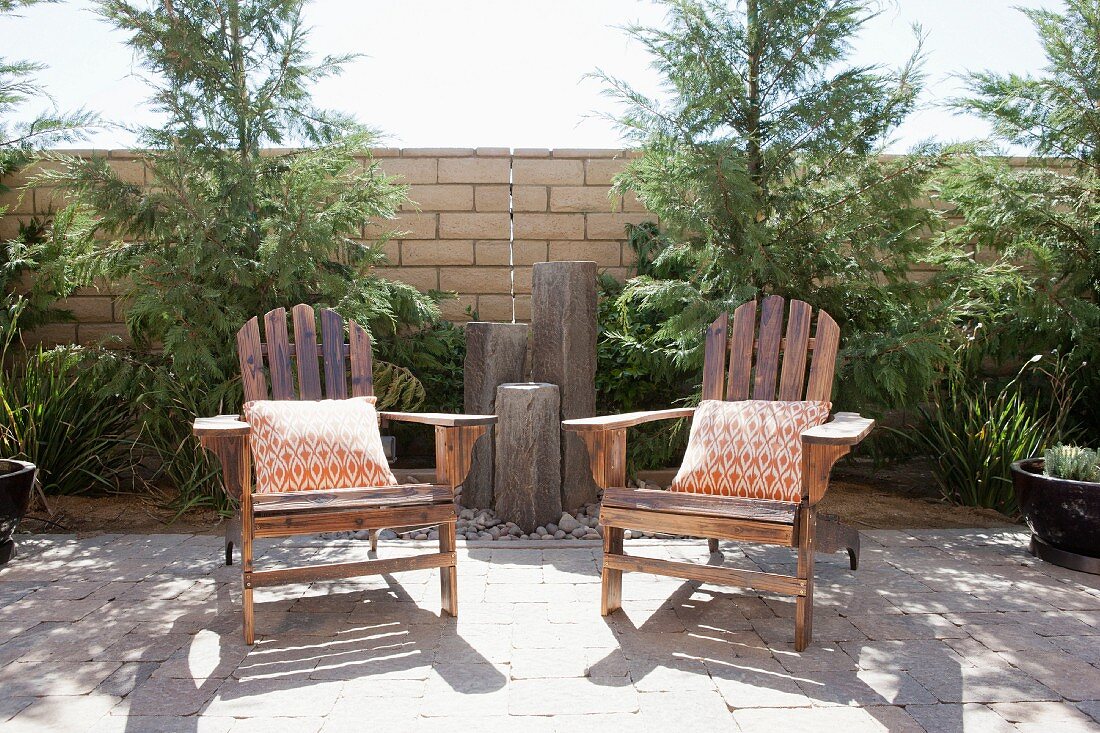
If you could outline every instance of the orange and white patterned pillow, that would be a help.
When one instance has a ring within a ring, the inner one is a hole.
[[[244,404],[244,417],[251,427],[250,440],[256,477],[256,491],[260,493],[383,486],[397,484],[384,455],[373,397],[355,397],[350,399],[311,401],[254,401]]]
[[[818,401],[773,401],[753,400],[729,402],[704,399],[695,412],[684,460],[670,488],[675,491],[799,502],[802,490],[802,432],[823,423],[828,416],[831,403]]]

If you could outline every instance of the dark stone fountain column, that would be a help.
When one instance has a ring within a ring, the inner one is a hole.
[[[497,387],[506,383],[523,382],[525,374],[529,327],[525,324],[481,322],[466,323],[465,331],[467,351],[464,363],[464,411],[468,414],[496,414]],[[492,428],[487,439],[479,441],[474,447],[471,469],[463,487],[462,503],[467,507],[483,509],[493,506],[494,458],[495,428]]]
[[[559,385],[560,390],[560,419],[589,417],[595,414],[596,342],[597,333],[596,262],[537,262],[533,268],[532,301],[532,380]],[[566,432],[562,437],[561,501],[565,511],[572,511],[597,499],[597,486],[591,477],[586,447],[578,436]]]

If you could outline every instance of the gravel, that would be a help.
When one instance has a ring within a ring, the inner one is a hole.
[[[603,530],[599,523],[599,503],[590,503],[571,513],[563,513],[558,521],[537,527],[533,532],[527,533],[513,522],[505,521],[491,509],[465,507],[461,505],[461,485],[456,492],[459,508],[456,526],[456,537],[468,541],[563,540],[581,540],[602,541]],[[389,529],[384,530],[378,535],[381,540],[407,539],[418,540],[436,540],[439,532],[434,528],[411,528],[399,533]],[[647,533],[634,530],[625,530],[624,539],[674,538],[673,535]],[[369,531],[362,530],[353,532],[325,533],[327,537],[351,538],[365,540],[369,539]],[[640,488],[659,489],[663,487],[651,482],[638,481],[633,485]],[[407,483],[426,483],[419,478],[411,475],[407,477]]]

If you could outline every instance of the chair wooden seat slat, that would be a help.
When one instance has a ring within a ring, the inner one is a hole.
[[[239,511],[227,528],[226,565],[232,564],[233,544],[239,544],[242,559],[244,636],[247,644],[254,643],[253,588],[262,586],[440,567],[442,611],[457,616],[457,588],[454,491],[469,471],[473,445],[495,421],[495,416],[388,412],[379,414],[383,420],[427,424],[435,427],[438,461],[435,484],[344,488],[270,493],[253,493],[249,425],[238,414],[196,419],[193,429],[200,442],[220,459],[225,490],[239,503]],[[311,306],[301,303],[290,310],[295,342],[290,341],[286,308],[275,308],[263,316],[265,342],[261,337],[259,317],[252,317],[236,334],[245,400],[322,400],[373,396],[373,361],[369,333],[353,321],[348,322],[346,343],[344,318],[332,310],[322,309],[319,315],[321,340],[318,344],[317,314]],[[438,526],[439,552],[428,555],[262,571],[253,569],[253,538],[282,537],[331,531],[370,530],[372,552],[376,550],[377,532],[385,527]]]
[[[425,484],[383,487],[372,487],[309,491],[254,493],[252,501],[254,514],[304,512],[339,509],[351,509],[424,504],[446,504],[454,501],[449,487]]]
[[[454,526],[455,516],[453,503],[443,504],[431,504],[422,502],[395,506],[375,505],[354,505],[311,511],[270,512],[253,515],[254,537],[280,537],[327,532],[374,530],[389,527],[424,527],[438,525]],[[443,610],[449,613],[448,607],[444,606]],[[440,549],[444,553],[450,550]]]
[[[717,518],[740,519],[791,525],[796,521],[799,504],[772,500],[762,500],[635,488],[610,487],[604,490],[602,506],[647,511],[655,511],[694,516],[709,516]]]
[[[621,607],[622,572],[643,572],[796,595],[795,648],[801,652],[810,642],[812,631],[813,565],[815,551],[848,550],[853,571],[858,566],[859,536],[855,531],[816,511],[818,503],[824,496],[833,464],[872,431],[874,421],[849,413],[839,413],[829,422],[802,432],[802,488],[799,502],[784,502],[757,496],[733,497],[625,488],[627,428],[658,420],[692,417],[693,409],[659,410],[563,421],[564,429],[577,432],[588,448],[593,477],[604,490],[600,519],[604,532],[601,611],[605,616]],[[730,314],[723,313],[706,330],[701,396],[705,400],[743,400],[830,401],[839,342],[839,326],[825,311],[815,311],[805,302],[770,295],[761,302],[747,302]],[[711,553],[719,551],[718,539],[779,545],[798,548],[795,577],[708,565],[626,556],[622,542],[625,528],[708,538]]]

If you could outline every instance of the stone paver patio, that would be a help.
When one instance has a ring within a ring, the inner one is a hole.
[[[630,573],[624,579],[624,611],[606,620],[598,616],[598,550],[593,543],[500,543],[460,546],[460,620],[440,619],[438,575],[433,571],[258,590],[256,646],[248,650],[240,639],[239,569],[222,567],[217,537],[182,535],[39,536],[22,539],[22,556],[0,573],[0,727],[7,731],[224,731],[501,730],[532,731],[619,730],[794,731],[1071,731],[1100,729],[1100,579],[1038,562],[1025,553],[1020,531],[865,532],[862,567],[853,575],[841,555],[819,559],[814,645],[801,655],[793,652],[793,600]],[[294,540],[260,544],[263,563],[299,562],[307,556],[341,559],[367,555],[366,542]],[[728,545],[725,562],[738,567],[792,572],[793,554],[780,549]],[[707,561],[705,542],[628,542],[630,553]],[[415,552],[408,542],[383,545],[382,557]]]

